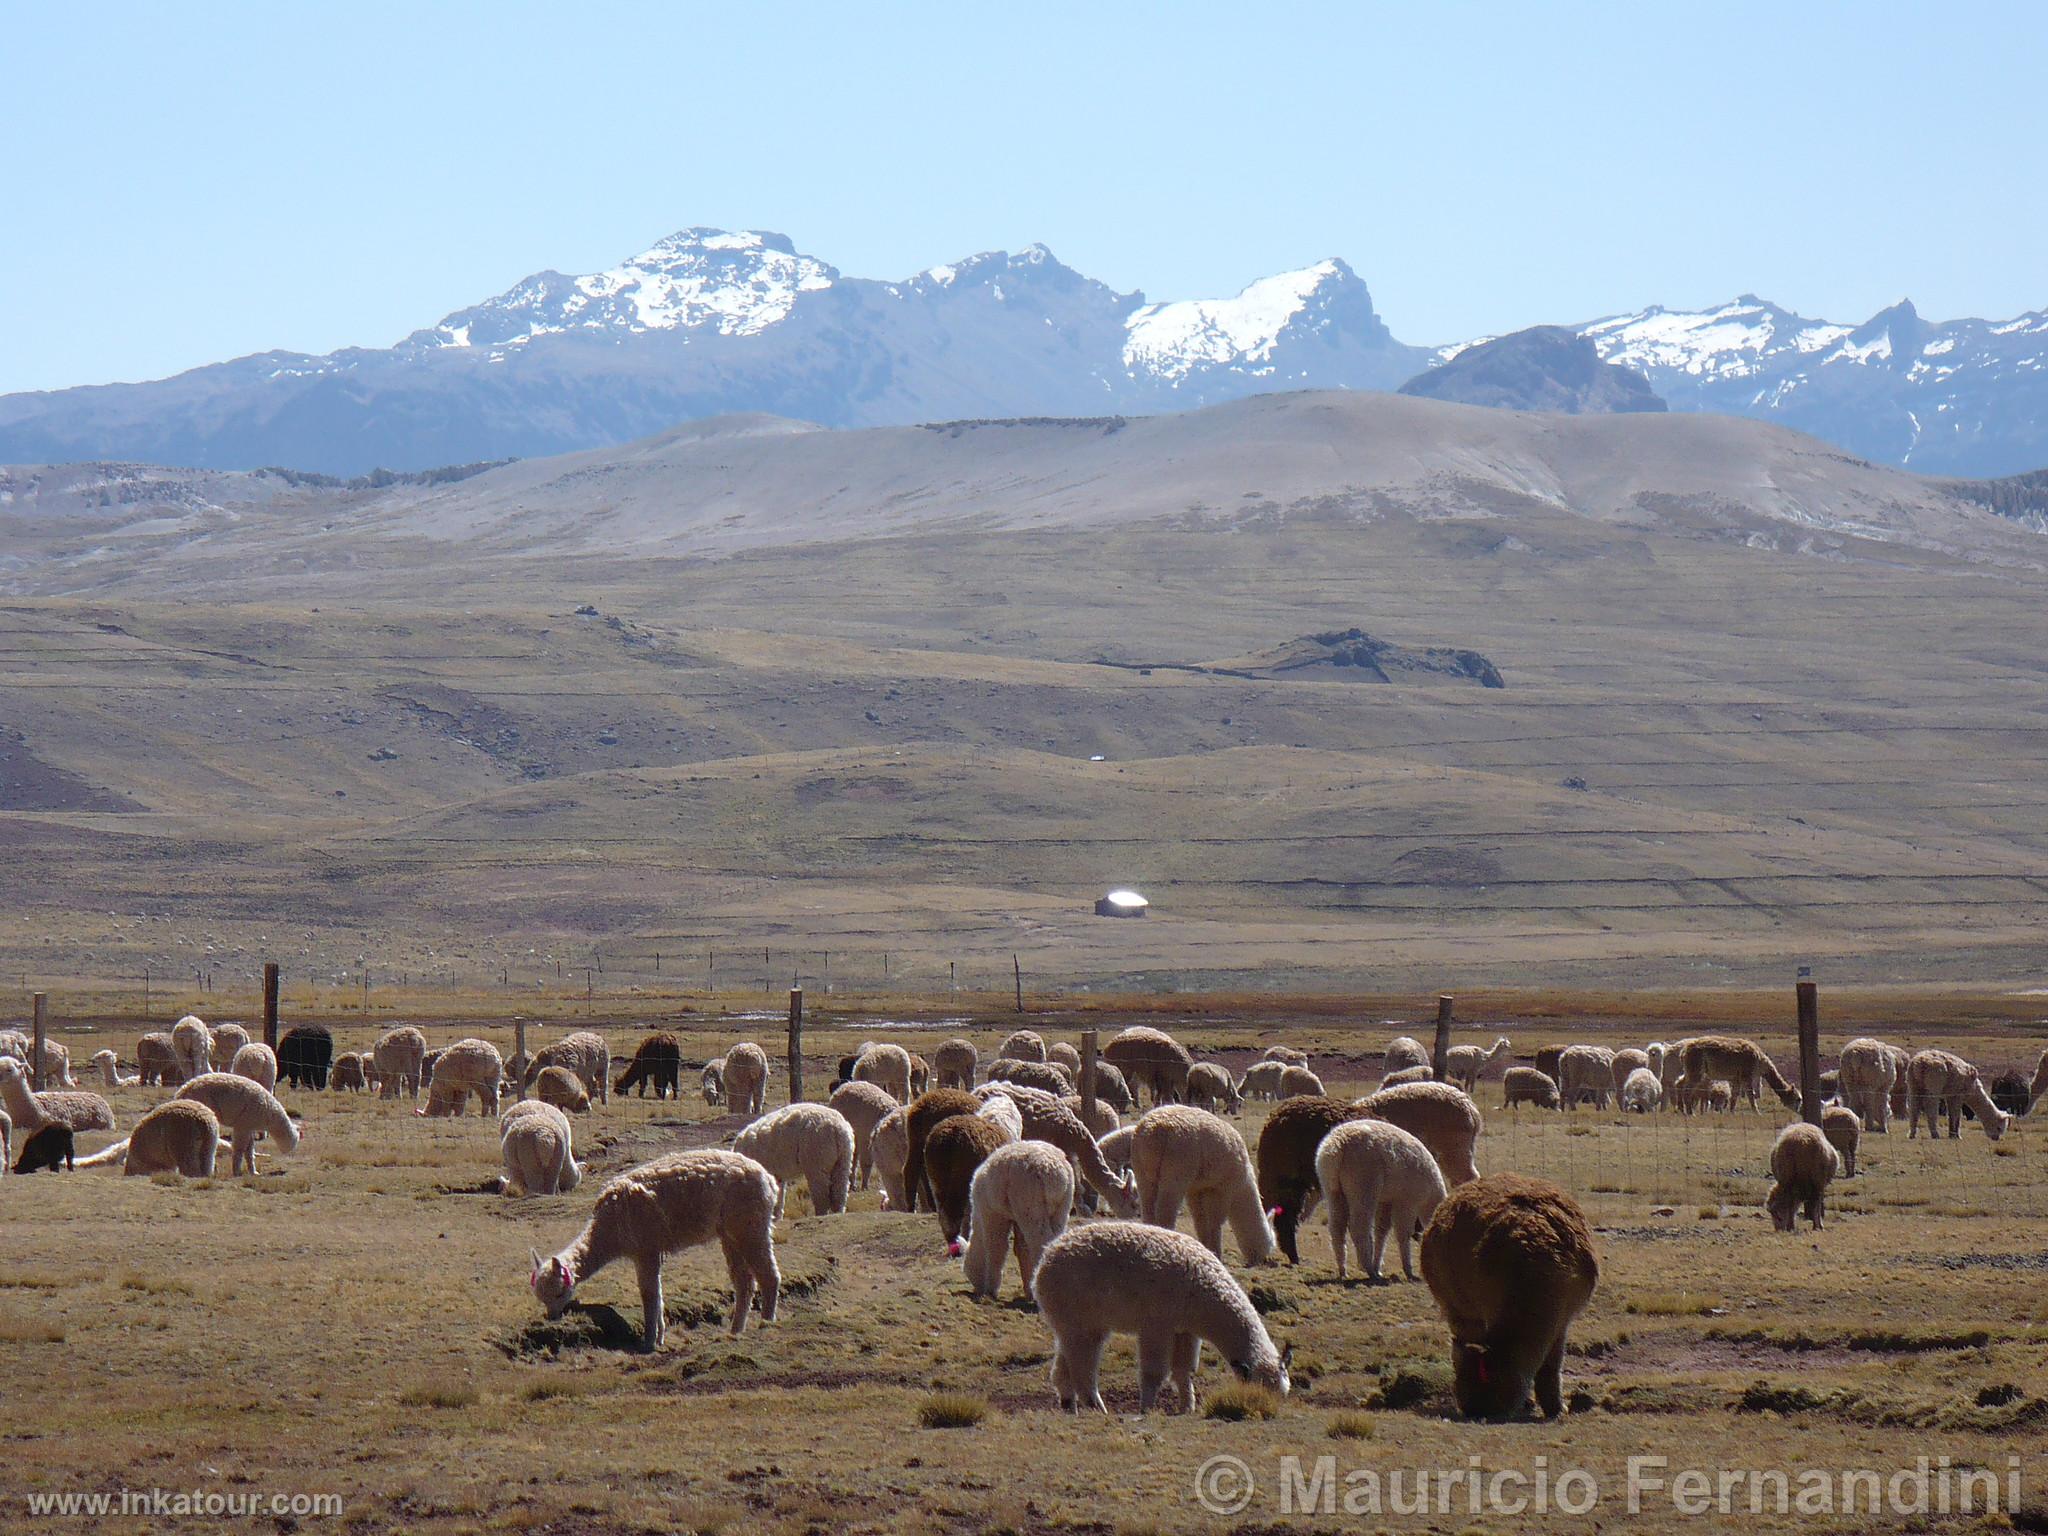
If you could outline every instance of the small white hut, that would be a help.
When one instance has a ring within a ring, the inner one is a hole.
[[[1147,898],[1131,889],[1114,889],[1098,899],[1095,905],[1095,915],[1113,917],[1140,918],[1146,916],[1149,906]]]

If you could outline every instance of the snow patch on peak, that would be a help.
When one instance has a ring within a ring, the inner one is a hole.
[[[1233,298],[1174,301],[1140,306],[1126,318],[1125,367],[1178,382],[1202,366],[1244,362],[1268,362],[1281,335],[1322,288],[1353,277],[1343,261],[1333,259],[1253,282]]]
[[[1603,359],[1642,369],[1681,372],[1695,377],[1738,378],[1757,372],[1766,359],[1785,352],[1812,353],[1836,344],[1849,337],[1852,328],[1805,320],[1747,294],[1730,303],[1703,311],[1673,311],[1660,306],[1599,320],[1580,328],[1594,342]]]

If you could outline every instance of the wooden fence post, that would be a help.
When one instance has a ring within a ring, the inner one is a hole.
[[[523,1016],[515,1016],[514,1024],[515,1034],[515,1057],[521,1061],[523,1070],[528,1061],[526,1049],[526,1037],[527,1025]]]
[[[1083,1105],[1083,1122],[1093,1130],[1096,1099],[1098,1044],[1098,1032],[1092,1028],[1083,1032],[1081,1038],[1081,1067],[1079,1089]]]
[[[1454,997],[1450,994],[1441,994],[1438,999],[1436,1027],[1432,1060],[1432,1073],[1435,1080],[1444,1081],[1447,1077],[1447,1058],[1450,1045],[1454,1005]]]
[[[274,1054],[278,1046],[280,977],[279,967],[276,962],[266,962],[264,967],[263,988],[263,1038],[265,1044]]]
[[[1799,1060],[1802,1119],[1818,1127],[1822,1120],[1822,1101],[1820,1089],[1819,1036],[1816,982],[1803,980],[1796,983],[1799,1048]]]
[[[46,1024],[46,994],[39,991],[32,995],[32,1058],[30,1064],[30,1082],[33,1090],[40,1092],[45,1086]]]
[[[789,994],[788,1035],[788,1068],[790,1081],[789,1102],[793,1104],[802,1101],[804,1096],[802,1044],[804,994],[801,987],[792,987]]]
[[[1021,983],[1021,963],[1017,954],[1013,953],[1013,970],[1015,978],[1015,1011],[1020,1014],[1025,1011]]]

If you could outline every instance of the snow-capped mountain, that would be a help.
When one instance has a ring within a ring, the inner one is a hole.
[[[531,456],[628,441],[701,417],[758,411],[840,427],[951,419],[1173,411],[1281,389],[1391,389],[1462,349],[1407,346],[1388,332],[1363,279],[1332,258],[1253,282],[1233,297],[1149,302],[1141,292],[1121,293],[1066,266],[1043,246],[973,255],[893,282],[847,276],[777,233],[687,228],[607,270],[576,276],[545,270],[386,349],[258,354],[159,381],[0,397],[0,464],[116,459],[201,468],[279,465],[344,475]],[[1577,326],[1607,360],[1639,369],[1674,410],[1712,410],[1782,420],[1864,456],[1941,474],[2004,474],[2048,464],[2048,315],[1930,325],[1903,303],[1856,327],[1806,319],[1748,296],[1707,311],[1652,309]]]

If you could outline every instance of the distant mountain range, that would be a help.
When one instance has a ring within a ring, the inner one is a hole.
[[[1258,281],[1233,298],[1154,303],[1082,276],[1041,247],[979,255],[893,282],[848,277],[775,234],[691,228],[606,271],[576,277],[543,271],[386,349],[258,354],[157,381],[0,396],[0,462],[141,461],[209,469],[278,465],[341,476],[547,454],[627,442],[695,418],[757,411],[834,426],[892,425],[934,420],[1159,413],[1286,389],[1391,390],[1473,345],[1426,348],[1397,341],[1375,310],[1366,282],[1336,258]],[[2048,313],[1930,325],[1903,302],[1857,327],[1807,320],[1749,296],[1705,312],[1652,309],[1565,328],[1591,340],[1601,359],[1639,371],[1673,411],[1714,411],[1784,422],[1869,459],[1942,475],[2004,475],[2048,465]],[[1523,345],[1515,373],[1528,388],[1492,386],[1494,403],[1549,409],[1575,389]]]

